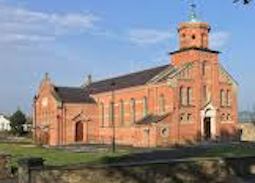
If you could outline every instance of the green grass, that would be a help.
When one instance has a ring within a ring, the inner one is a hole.
[[[44,159],[45,160],[45,164],[50,165],[66,165],[70,164],[87,163],[102,163],[106,161],[110,161],[112,159],[119,157],[119,156],[127,154],[129,152],[126,150],[119,150],[115,153],[114,154],[110,152],[85,153],[81,153],[69,152],[61,150],[48,149],[36,147],[32,147],[31,145],[25,144],[0,144],[0,154],[7,154],[12,156],[11,161],[12,166],[17,166],[17,162],[19,159],[31,157],[39,157]]]
[[[239,147],[238,146],[234,147],[218,148],[208,150],[204,152],[201,156],[206,157],[234,157],[251,156],[255,156],[255,148],[249,148]]]
[[[39,157],[44,159],[46,165],[66,165],[84,163],[95,163],[97,164],[111,162],[118,162],[118,158],[125,155],[135,152],[129,149],[120,149],[114,154],[109,151],[107,152],[80,153],[70,152],[62,150],[47,149],[34,146],[30,144],[22,144],[2,143],[0,146],[0,154],[7,154],[12,156],[11,160],[12,166],[16,166],[19,159],[31,157]],[[239,146],[234,147],[216,148],[210,149],[198,154],[194,154],[194,157],[227,157],[248,156],[255,156],[255,148],[246,148]]]

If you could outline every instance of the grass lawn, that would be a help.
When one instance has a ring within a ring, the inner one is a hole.
[[[216,148],[205,151],[201,156],[206,157],[232,157],[251,156],[255,156],[255,148],[251,148],[245,147],[236,146],[234,147]]]
[[[101,163],[111,158],[119,157],[119,156],[127,154],[129,152],[126,150],[119,150],[114,154],[110,152],[86,153],[79,153],[63,151],[64,150],[47,149],[43,148],[35,147],[30,144],[0,144],[0,154],[7,154],[12,156],[12,157],[11,161],[12,165],[17,166],[17,161],[22,158],[35,157],[39,157],[44,159],[45,160],[45,164],[50,165],[65,165],[69,164],[88,163]]]
[[[101,163],[114,162],[120,160],[117,158],[124,155],[131,154],[133,151],[129,149],[118,149],[117,153],[105,152],[81,153],[70,152],[62,150],[48,149],[36,147],[30,144],[22,144],[2,143],[0,146],[0,154],[8,154],[12,156],[11,162],[13,166],[17,166],[17,161],[22,158],[35,157],[40,157],[45,160],[45,164],[50,165],[63,165],[85,163]],[[194,154],[194,157],[222,157],[251,156],[255,156],[255,148],[244,147],[237,145],[229,147],[222,147],[203,150],[198,154]],[[156,151],[153,153],[157,153]]]

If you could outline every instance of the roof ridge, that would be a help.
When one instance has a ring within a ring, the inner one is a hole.
[[[79,86],[54,86],[54,88],[60,88],[73,89],[85,89],[83,87]]]
[[[122,77],[129,76],[134,74],[138,74],[143,72],[147,72],[151,70],[157,69],[169,66],[171,66],[171,64],[164,64],[166,65],[156,66],[158,67],[147,68],[143,70],[133,72],[120,75],[113,77],[103,79],[92,82],[92,84],[99,82],[107,81],[110,80],[117,79]]]
[[[156,75],[160,73],[167,68],[172,67],[174,66],[171,64],[165,64],[167,65],[163,65],[151,68],[145,69],[140,71],[127,74],[111,78],[107,78],[102,80],[100,80],[93,82],[89,85],[74,87],[58,86],[54,86],[56,92],[62,100],[62,101],[67,102],[94,102],[90,95],[93,94],[108,92],[112,90],[113,89],[112,85],[112,81],[116,81],[116,85],[114,86],[114,90],[118,90],[137,86],[144,85]]]

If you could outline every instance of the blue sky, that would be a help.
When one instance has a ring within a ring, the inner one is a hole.
[[[19,106],[29,114],[31,110],[31,103],[41,81],[44,72],[49,72],[53,82],[58,85],[79,86],[86,80],[86,76],[91,73],[94,79],[109,77],[159,65],[169,63],[168,52],[177,49],[177,24],[187,20],[189,5],[189,0],[163,0],[157,1],[149,0],[130,0],[126,1],[120,0],[35,0],[0,0],[0,62],[1,66],[0,79],[0,112],[11,113]],[[239,101],[241,110],[250,109],[255,101],[255,87],[254,83],[255,53],[254,47],[255,38],[254,3],[246,7],[241,4],[232,4],[232,0],[214,0],[208,1],[197,0],[198,7],[197,11],[201,19],[210,23],[212,27],[211,36],[211,48],[222,51],[220,61],[239,83]]]

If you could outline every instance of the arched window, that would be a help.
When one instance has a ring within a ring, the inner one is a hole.
[[[187,115],[187,122],[191,122],[192,120],[192,114],[190,113],[188,114]]]
[[[185,118],[185,114],[183,113],[181,113],[180,116],[179,122],[182,123],[185,121],[184,116]]]
[[[204,103],[207,103],[208,101],[208,89],[207,85],[204,85],[203,88],[203,99]]]
[[[223,106],[224,106],[224,96],[225,98],[224,94],[224,90],[220,90],[220,105]]]
[[[114,102],[110,102],[109,109],[109,126],[113,126],[114,120]]]
[[[148,108],[147,99],[145,96],[143,99],[143,117],[146,117],[148,113]]]
[[[205,75],[206,71],[206,62],[205,60],[202,64],[202,71],[203,77]]]
[[[186,105],[186,95],[185,88],[184,87],[180,87],[179,96],[181,106],[182,105]]]
[[[101,127],[104,127],[105,123],[104,125],[104,105],[102,102],[100,105],[100,109],[101,123]]]
[[[220,117],[222,123],[223,122],[225,121],[225,113],[222,113]]]
[[[193,103],[193,89],[190,87],[188,87],[187,90],[187,105],[192,105]]]
[[[130,106],[131,122],[131,123],[135,123],[136,117],[136,105],[135,98],[134,100],[132,97],[130,105],[131,104]]]
[[[231,106],[231,99],[230,90],[227,90],[226,95],[226,104],[227,106]]]
[[[119,105],[119,125],[124,125],[124,113],[125,115],[124,110],[124,101],[122,100],[120,100]]]
[[[231,115],[229,114],[227,114],[226,120],[229,121],[231,121]]]
[[[164,95],[161,95],[159,99],[159,108],[160,110],[159,111],[162,116],[163,113],[164,115],[166,111],[165,106],[165,100]]]

